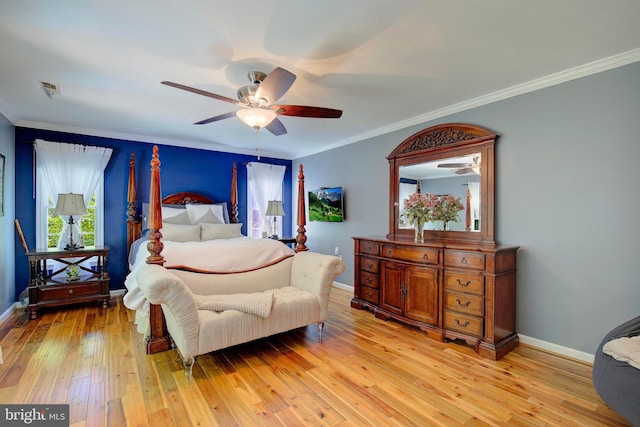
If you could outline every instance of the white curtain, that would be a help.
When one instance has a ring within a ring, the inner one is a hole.
[[[256,162],[249,162],[247,166],[248,185],[250,194],[252,194],[256,203],[256,207],[259,211],[262,219],[262,230],[269,232],[266,219],[266,213],[269,200],[277,200],[282,201],[282,189],[286,167],[285,166]]]
[[[34,146],[37,167],[42,174],[44,186],[52,198],[54,207],[57,202],[58,193],[74,193],[83,195],[85,206],[89,204],[91,198],[103,176],[104,170],[111,156],[113,150],[111,148],[88,146],[73,144],[52,142],[41,140],[36,140]],[[59,250],[63,248],[68,241],[68,231],[66,226],[58,243]],[[63,217],[64,222],[68,222],[68,217]]]

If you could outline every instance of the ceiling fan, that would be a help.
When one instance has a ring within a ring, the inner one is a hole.
[[[481,157],[477,156],[473,158],[473,163],[446,163],[438,164],[437,167],[442,168],[449,168],[458,169],[454,173],[461,175],[474,172],[476,175],[480,175],[480,158]]]
[[[260,71],[249,72],[248,77],[251,84],[240,88],[237,92],[238,100],[199,89],[168,81],[161,81],[162,84],[219,100],[237,105],[242,108],[240,110],[219,115],[193,123],[198,125],[210,123],[236,116],[241,119],[244,123],[258,131],[264,127],[274,135],[282,135],[287,133],[286,126],[276,117],[280,115],[313,118],[339,118],[342,114],[341,110],[320,107],[291,105],[275,105],[274,103],[286,93],[292,85],[296,78],[294,74],[282,68],[278,67],[267,75]]]

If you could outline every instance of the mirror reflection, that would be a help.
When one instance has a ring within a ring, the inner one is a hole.
[[[447,231],[471,231],[479,232],[481,228],[481,202],[480,198],[481,166],[482,159],[480,153],[473,153],[468,155],[446,158],[424,163],[408,165],[399,167],[399,205],[398,228],[403,229],[412,229],[413,227],[406,219],[404,215],[404,201],[412,194],[417,192],[434,194],[440,197],[447,195],[459,200],[463,208],[457,215],[457,221],[453,220],[447,223]],[[424,228],[428,230],[443,230],[443,221],[430,221]]]

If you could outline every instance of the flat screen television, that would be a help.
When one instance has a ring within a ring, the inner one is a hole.
[[[309,220],[317,222],[340,222],[344,221],[343,197],[342,187],[323,187],[309,192],[308,211],[309,209]]]

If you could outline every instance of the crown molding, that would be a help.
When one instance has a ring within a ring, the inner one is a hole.
[[[453,114],[478,107],[559,84],[640,61],[640,48],[638,48],[572,68],[521,84],[513,86],[455,104],[379,128],[339,141],[326,147],[323,151],[325,151],[406,128],[412,126],[441,118]],[[318,154],[316,153],[309,153],[305,155]]]
[[[38,122],[21,120],[13,123],[16,127],[20,127],[37,129],[84,135],[139,142],[143,143],[156,144],[201,149],[209,151],[214,151],[245,155],[255,156],[258,154],[252,149],[242,149],[219,144],[209,141],[184,141],[158,137],[153,137],[141,135],[116,132],[68,126]],[[283,153],[264,151],[260,151],[259,155],[262,157],[269,157],[288,160],[292,160],[291,156]]]
[[[338,141],[319,150],[312,150],[301,155],[294,156],[287,154],[275,152],[259,152],[260,156],[292,160],[331,150],[342,146],[383,135],[412,126],[439,119],[457,113],[566,82],[640,61],[640,48],[638,48],[556,73],[474,98],[385,126],[378,128]],[[160,144],[254,156],[258,155],[256,151],[252,150],[234,148],[208,141],[180,141],[164,138],[80,128],[36,122],[17,120],[7,107],[0,100],[0,112],[16,126],[110,138],[136,141],[154,144]]]

